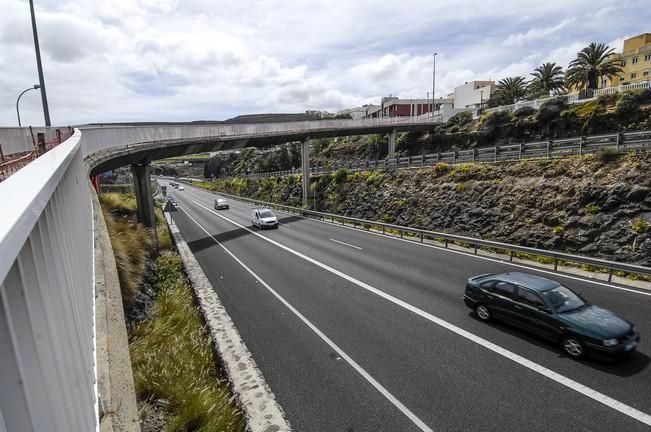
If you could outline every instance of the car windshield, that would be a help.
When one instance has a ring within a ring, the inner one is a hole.
[[[265,218],[274,217],[274,214],[269,210],[261,210],[259,213],[259,214],[261,218]]]
[[[223,199],[218,199],[217,202],[220,203],[224,203],[227,202]]]
[[[568,288],[561,285],[557,287],[543,292],[542,293],[546,298],[559,313],[572,311],[585,306],[585,302],[576,294]]]

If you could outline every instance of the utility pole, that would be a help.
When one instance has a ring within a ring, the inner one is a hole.
[[[483,90],[481,90],[480,93],[480,106],[479,113],[481,116],[483,109]]]
[[[46,92],[39,45],[36,23],[33,0],[29,0],[34,41],[38,72],[44,116],[45,122],[45,126],[51,126],[49,111]]]
[[[434,114],[433,113],[434,109],[435,91],[435,80],[436,62],[436,58],[437,52],[434,52],[433,57],[433,67],[432,88],[432,104],[431,115],[433,119]]]

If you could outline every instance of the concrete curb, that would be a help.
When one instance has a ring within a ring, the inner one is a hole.
[[[231,319],[213,288],[169,214],[165,213],[166,219],[187,273],[191,282],[202,313],[209,329],[211,337],[222,361],[230,382],[243,410],[247,424],[247,430],[251,432],[292,432],[291,427],[275,397],[265,380]]]
[[[94,217],[95,288],[96,350],[98,390],[100,398],[100,432],[139,432],[140,428],[133,376],[118,273],[109,235],[97,195],[90,184]]]

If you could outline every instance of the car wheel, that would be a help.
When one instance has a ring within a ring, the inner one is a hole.
[[[586,353],[585,345],[583,343],[579,338],[572,336],[565,336],[562,340],[562,347],[564,352],[568,355],[573,358],[578,359],[585,357]]]
[[[490,310],[486,305],[482,304],[478,304],[475,308],[475,311],[478,318],[483,321],[490,321],[492,317],[492,314]]]

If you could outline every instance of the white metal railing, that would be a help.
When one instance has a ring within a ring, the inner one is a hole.
[[[622,85],[594,90],[594,95],[597,96],[604,94],[613,94],[630,90],[647,89],[651,88],[651,81],[645,81],[643,82],[634,83],[626,85]]]
[[[527,159],[552,158],[560,158],[595,153],[608,147],[620,152],[635,151],[651,151],[651,131],[639,131],[622,133],[596,135],[543,141],[529,142],[482,148],[384,159],[380,160],[367,160],[348,163],[336,163],[331,166],[316,166],[310,167],[310,173],[315,174],[330,173],[343,168],[353,171],[378,170],[385,170],[431,166],[442,162],[451,164],[468,163],[483,163],[500,162]],[[274,177],[301,174],[301,169],[270,172],[256,173],[240,176],[248,178],[255,178]]]
[[[77,131],[71,138],[32,162],[0,184],[0,200],[3,204],[0,219],[0,413],[8,431],[93,431],[98,426],[94,341],[93,221],[89,186],[80,145],[81,134]]]
[[[580,93],[576,92],[565,95],[555,96],[561,98],[566,98],[567,102],[571,104],[582,103],[590,101],[599,95],[608,94],[614,94],[628,90],[645,89],[651,89],[651,80],[647,81],[598,89],[593,91],[593,97],[587,98],[580,98]],[[535,109],[539,109],[543,103],[553,98],[553,96],[529,101],[519,101],[513,104],[484,109],[484,113],[507,111],[513,112],[522,107],[527,106],[533,107]]]

